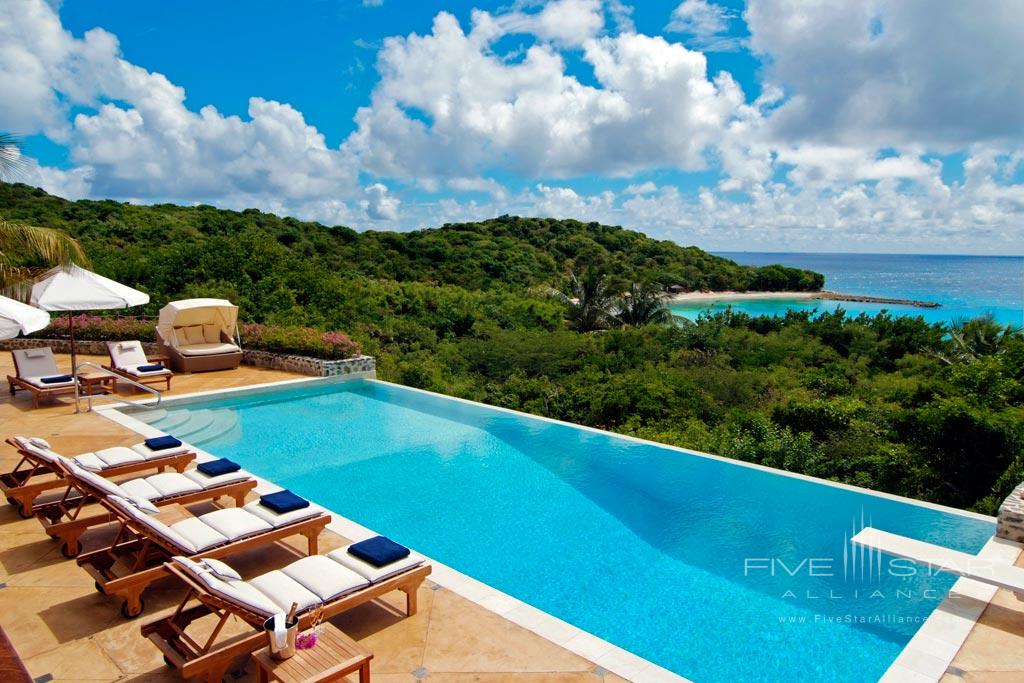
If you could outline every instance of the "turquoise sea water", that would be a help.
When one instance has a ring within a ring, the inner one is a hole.
[[[1002,323],[1024,326],[1024,257],[921,255],[728,252],[718,254],[742,264],[759,266],[777,263],[814,270],[826,276],[826,289],[844,293],[938,302],[942,308],[932,309],[848,302],[779,300],[673,305],[674,314],[694,320],[704,310],[723,310],[729,306],[752,315],[769,315],[784,314],[786,310],[832,310],[840,306],[854,316],[863,312],[873,315],[884,309],[896,315],[920,315],[930,322],[946,322],[959,318],[970,318],[990,312]]]
[[[856,551],[846,540],[865,524],[965,551],[977,552],[995,530],[990,521],[789,476],[374,381],[353,382],[188,405],[154,422],[254,472],[507,593],[699,683],[746,681],[869,681],[881,675],[952,584],[950,576],[928,576],[923,568],[895,571],[888,558]],[[203,425],[234,425],[213,438],[208,426],[188,435],[192,419]]]

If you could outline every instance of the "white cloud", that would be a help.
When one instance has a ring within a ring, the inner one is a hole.
[[[625,195],[638,195],[649,194],[657,191],[658,189],[657,185],[651,181],[647,181],[639,184],[629,184],[624,190]]]
[[[298,209],[308,202],[322,206],[323,198],[350,195],[357,191],[355,163],[346,153],[326,148],[323,136],[289,105],[254,97],[250,99],[247,119],[222,115],[212,105],[195,112],[185,107],[185,91],[158,73],[150,72],[123,59],[116,36],[97,28],[76,39],[63,29],[52,7],[36,0],[10,0],[0,11],[0,90],[20,96],[0,98],[0,111],[5,128],[24,133],[42,132],[69,145],[76,168],[71,172],[36,167],[34,172],[42,186],[68,196],[100,196],[141,200],[214,201],[227,205],[268,206],[273,200]],[[92,108],[68,122],[68,104]]]
[[[758,53],[768,57],[767,80],[784,86],[790,97],[771,118],[774,135],[792,141],[810,141],[876,148],[911,145],[953,149],[986,140],[1020,140],[1024,135],[1024,88],[1019,74],[1024,73],[1024,13],[1018,0],[993,0],[975,3],[936,3],[932,0],[879,0],[804,2],[800,0],[750,0],[744,15],[751,33],[750,45]]]
[[[735,18],[735,14],[727,8],[707,0],[684,0],[673,11],[665,28],[666,32],[688,35],[693,46],[709,51],[730,51],[738,49],[741,45],[741,40],[728,34],[731,21]]]
[[[550,41],[569,46],[578,46],[588,39],[597,35],[605,25],[601,0],[556,0],[544,4],[540,12],[530,13],[516,11],[492,16],[488,15],[488,21],[493,21],[496,27],[503,33],[528,33],[546,41]]]
[[[26,134],[41,132],[69,147],[71,168],[27,166],[24,179],[62,196],[212,203],[229,208],[248,207],[358,227],[417,227],[511,213],[568,217],[627,225],[660,236],[711,247],[934,250],[1023,249],[1024,185],[1017,181],[1024,158],[1024,85],[1017,76],[1024,68],[1019,42],[1024,19],[1009,0],[997,0],[938,13],[924,0],[823,0],[815,3],[751,0],[745,15],[754,49],[767,60],[760,96],[750,103],[729,74],[709,75],[705,55],[686,46],[714,49],[739,19],[709,0],[686,0],[675,9],[669,29],[681,31],[685,44],[637,33],[622,0],[565,0],[543,4],[522,2],[498,13],[474,11],[467,30],[449,13],[438,13],[429,34],[388,37],[378,51],[379,84],[355,115],[357,130],[338,148],[327,147],[323,135],[290,104],[253,97],[244,116],[226,116],[213,107],[187,108],[184,90],[164,76],[124,60],[116,36],[97,28],[77,38],[64,30],[52,6],[39,0],[12,0],[0,5],[0,91],[18,95],[0,99],[0,128]],[[659,181],[630,181],[622,191],[581,191],[578,176],[628,178],[653,170]],[[665,180],[675,173],[709,169],[721,174],[706,187],[686,193]],[[947,182],[935,155],[966,150],[963,182]],[[500,54],[501,38],[517,31],[537,38],[525,53]],[[405,202],[398,183],[438,198]],[[578,77],[566,64],[567,53],[592,72]],[[526,190],[512,191],[495,178],[507,179]]]
[[[364,188],[364,193],[368,198],[360,202],[360,204],[370,219],[377,221],[387,220],[394,221],[398,219],[398,210],[400,202],[397,198],[389,194],[388,188],[383,183],[376,183]]]
[[[431,34],[387,39],[378,58],[382,79],[373,92],[371,104],[356,112],[357,130],[344,145],[369,170],[378,175],[405,178],[474,176],[498,167],[528,176],[570,176],[585,173],[628,174],[642,169],[666,166],[687,169],[704,168],[706,148],[715,142],[744,97],[728,73],[709,81],[705,56],[663,38],[632,34],[587,39],[583,44],[583,59],[592,66],[598,86],[585,85],[569,74],[558,50],[544,43],[531,47],[521,59],[510,63],[492,53],[493,42],[505,33],[500,21],[485,12],[474,12],[472,29],[465,34],[454,16],[442,12],[436,16]]]

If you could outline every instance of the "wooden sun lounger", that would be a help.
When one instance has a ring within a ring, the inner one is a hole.
[[[851,539],[853,543],[935,568],[957,576],[996,586],[1013,592],[1019,596],[1024,596],[1024,569],[1008,564],[1000,564],[985,558],[868,527],[862,530]]]
[[[35,504],[36,499],[44,493],[62,488],[66,485],[61,472],[51,463],[41,458],[29,450],[22,448],[14,438],[7,438],[6,442],[17,450],[21,458],[12,471],[0,474],[0,488],[8,503],[17,506],[20,516],[27,519],[36,515],[37,510]],[[182,473],[196,457],[195,451],[186,451],[138,462],[105,468],[96,474],[107,478],[152,470],[160,473],[169,467]]]
[[[70,383],[57,385],[51,387],[30,382],[25,378],[61,374],[56,365],[51,348],[46,347],[28,349],[17,349],[11,352],[16,374],[6,376],[10,393],[13,397],[18,389],[28,391],[33,395],[33,406],[38,408],[40,398],[76,393],[76,381],[73,377]],[[39,358],[29,357],[33,355],[43,354]]]
[[[103,501],[121,525],[116,536],[110,546],[81,554],[76,561],[94,578],[96,590],[105,595],[122,597],[121,614],[130,619],[139,616],[144,609],[143,593],[150,584],[169,575],[164,561],[176,555],[218,559],[263,546],[298,534],[307,538],[308,554],[318,554],[318,536],[331,520],[330,515],[324,513],[199,552],[193,556],[191,552],[155,534],[122,513],[107,502]],[[161,514],[167,524],[193,516],[182,505],[173,505],[164,509]]]
[[[38,507],[37,515],[49,537],[61,540],[61,553],[68,558],[75,558],[81,550],[80,538],[89,528],[112,522],[116,519],[109,509],[100,506],[100,510],[86,508],[91,503],[97,503],[106,498],[106,493],[90,483],[74,476],[71,472],[65,472],[67,487],[63,497],[58,501]],[[151,503],[159,507],[175,504],[185,505],[207,501],[214,501],[223,496],[232,498],[237,507],[243,506],[247,494],[257,486],[256,480],[251,477],[195,491],[187,492],[150,499]]]
[[[143,625],[141,631],[163,653],[165,662],[179,671],[184,679],[198,678],[211,683],[220,683],[234,661],[266,647],[267,637],[262,625],[267,618],[210,592],[186,571],[168,562],[165,571],[181,580],[189,588],[188,592],[173,614]],[[431,572],[431,565],[423,564],[322,605],[322,618],[327,619],[396,590],[406,593],[406,616],[413,616],[417,610],[417,590]],[[218,620],[209,636],[198,640],[186,633],[190,624],[210,614],[216,615]],[[231,616],[236,616],[252,626],[254,630],[218,640],[224,626]],[[309,611],[298,616],[300,630],[309,628],[312,624],[313,612]],[[188,602],[197,599],[199,604],[188,608]]]
[[[6,377],[9,387],[9,391],[10,395],[14,396],[18,390],[29,391],[32,395],[33,403],[33,407],[38,408],[40,403],[40,398],[54,397],[62,395],[74,395],[76,391],[75,385],[63,385],[52,388],[43,388],[20,378],[20,377],[9,375]]]
[[[110,360],[109,364],[102,367],[116,374],[138,383],[150,385],[165,384],[165,390],[170,392],[173,373],[169,368],[164,373],[142,374],[133,372],[125,367],[121,367],[118,357],[118,353],[122,354],[120,360],[137,365],[151,362],[145,354],[139,341],[131,341],[129,342],[107,342],[108,353]],[[131,346],[134,348],[118,351],[120,346]]]

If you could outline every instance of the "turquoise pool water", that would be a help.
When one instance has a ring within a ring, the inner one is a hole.
[[[953,582],[950,577],[908,573],[885,558],[852,552],[846,540],[864,524],[974,553],[995,531],[989,521],[797,478],[373,381],[357,381],[190,405],[154,422],[275,482],[524,601],[697,682],[770,681],[868,681],[882,674]]]

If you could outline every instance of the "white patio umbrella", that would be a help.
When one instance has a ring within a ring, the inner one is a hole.
[[[69,316],[69,331],[71,346],[72,368],[77,367],[72,313],[93,310],[102,310],[126,308],[145,304],[149,302],[149,295],[75,265],[65,267],[58,267],[51,270],[33,285],[31,300],[32,305],[47,311],[67,311]]]
[[[49,324],[50,316],[45,311],[6,297],[0,296],[0,340],[13,338],[21,334],[28,334],[43,329]]]

